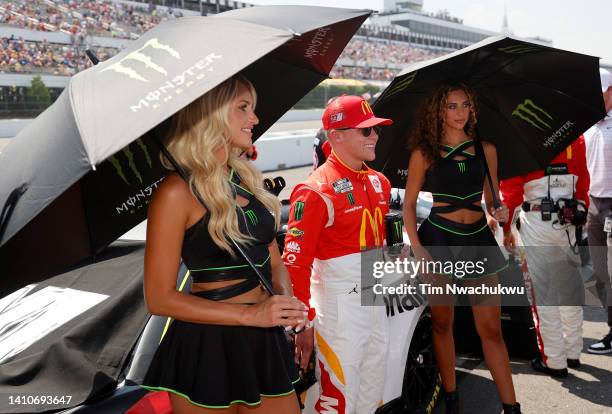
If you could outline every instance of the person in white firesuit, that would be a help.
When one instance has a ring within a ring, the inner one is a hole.
[[[393,123],[390,119],[376,118],[366,100],[357,96],[341,96],[328,103],[322,119],[332,150],[324,164],[315,170],[307,180],[295,187],[290,197],[291,207],[283,258],[291,277],[295,296],[310,308],[309,317],[315,325],[296,335],[296,354],[302,367],[306,367],[314,345],[316,349],[316,372],[321,394],[314,407],[317,412],[347,414],[373,414],[382,400],[388,342],[388,323],[384,306],[363,306],[361,299],[361,275],[362,253],[369,248],[381,248],[385,235],[384,218],[389,209],[390,183],[384,175],[369,168],[364,162],[374,160],[379,127]]]
[[[533,282],[534,292],[532,311],[538,340],[539,356],[532,361],[532,368],[554,377],[567,377],[569,368],[580,368],[579,358],[583,345],[582,334],[584,290],[582,280],[577,268],[580,263],[577,241],[581,238],[582,228],[586,222],[588,203],[589,173],[586,166],[585,143],[582,135],[556,157],[547,168],[524,175],[501,181],[500,187],[504,202],[516,220],[522,242],[525,247],[527,266]],[[504,245],[512,252],[516,243],[511,228],[512,220],[504,225]]]

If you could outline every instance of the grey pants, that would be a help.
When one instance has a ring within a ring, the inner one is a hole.
[[[596,287],[603,305],[607,306],[608,314],[608,324],[612,329],[612,289],[611,285],[612,263],[612,248],[608,239],[608,234],[603,231],[604,227],[605,218],[611,215],[612,211],[612,198],[601,198],[590,196],[590,204],[588,212],[587,229],[590,257],[591,256],[594,272],[597,278]]]

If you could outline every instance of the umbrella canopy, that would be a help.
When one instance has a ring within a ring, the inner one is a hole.
[[[479,104],[477,131],[479,137],[496,145],[499,161],[498,174],[500,178],[507,178],[543,168],[572,141],[606,115],[600,87],[598,58],[531,43],[508,37],[492,37],[484,40],[469,47],[441,57],[409,66],[397,76],[383,92],[372,108],[379,117],[393,118],[394,124],[384,129],[376,148],[376,159],[371,166],[381,171],[390,179],[394,187],[404,188],[409,157],[406,138],[421,102],[438,86],[445,83],[463,82],[475,90]]]
[[[309,91],[327,77],[334,63],[352,36],[372,11],[300,6],[250,7],[210,17],[189,17],[164,22],[145,34],[118,55],[72,77],[68,86],[54,104],[20,133],[0,155],[0,206],[5,206],[3,216],[13,208],[12,212],[0,227],[5,231],[0,237],[0,267],[10,280],[2,280],[12,289],[44,273],[95,254],[144,219],[151,194],[165,175],[159,160],[159,152],[149,132],[170,116],[236,73],[242,73],[253,83],[258,93],[257,114],[261,122],[254,131],[255,139]],[[18,282],[11,272],[20,272]]]

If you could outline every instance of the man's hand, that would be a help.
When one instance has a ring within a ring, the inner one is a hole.
[[[314,345],[314,328],[311,327],[295,335],[295,352],[294,356],[295,362],[299,365],[302,370],[306,369],[312,353]]]

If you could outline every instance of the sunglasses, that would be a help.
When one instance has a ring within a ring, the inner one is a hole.
[[[337,128],[337,130],[345,130],[356,129],[360,130],[364,137],[368,137],[371,135],[372,131],[375,131],[377,135],[380,135],[382,131],[382,127],[380,126],[373,126],[375,127],[357,128]]]

